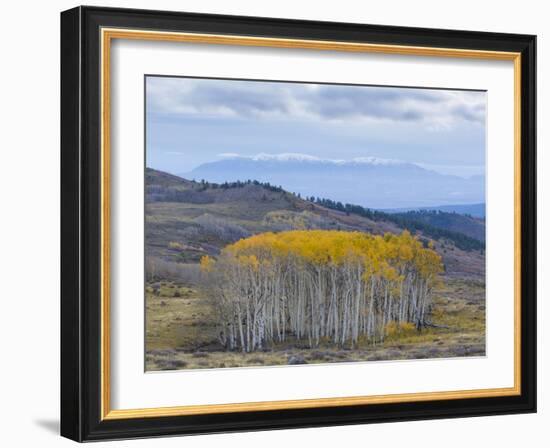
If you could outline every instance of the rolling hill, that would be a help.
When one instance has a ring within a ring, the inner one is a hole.
[[[297,229],[326,229],[360,231],[381,234],[388,232],[399,233],[408,227],[426,241],[430,238],[436,242],[436,248],[442,256],[446,267],[447,275],[473,277],[484,275],[484,265],[483,244],[463,234],[435,227],[431,224],[377,212],[361,213],[357,210],[333,207],[328,203],[324,204],[304,199],[279,187],[257,181],[223,183],[195,182],[166,173],[146,168],[146,252],[149,257],[173,263],[197,263],[203,255],[216,255],[226,245],[256,233]],[[464,250],[460,248],[460,241],[468,241],[477,250]]]

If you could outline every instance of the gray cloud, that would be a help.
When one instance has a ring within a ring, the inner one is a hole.
[[[484,92],[478,92],[385,87],[353,86],[242,81],[177,78],[151,78],[147,79],[147,99],[150,112],[159,113],[263,119],[312,120],[322,121],[377,120],[400,122],[420,122],[432,127],[452,127],[461,122],[484,124],[486,111]]]

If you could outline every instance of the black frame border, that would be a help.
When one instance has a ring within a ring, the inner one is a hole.
[[[61,13],[61,435],[77,441],[152,437],[159,436],[309,427],[536,412],[536,166],[536,36],[526,35],[295,20],[81,6]],[[100,31],[102,27],[298,39],[304,39],[511,52],[521,53],[521,361],[521,395],[485,398],[457,399],[405,403],[377,404],[301,409],[109,420],[101,420],[101,364],[100,360],[101,308],[101,247],[100,120],[101,86]]]

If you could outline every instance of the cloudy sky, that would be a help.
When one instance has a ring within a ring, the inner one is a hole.
[[[408,161],[447,174],[466,176],[484,173],[485,163],[485,132],[486,98],[485,92],[458,91],[386,87],[332,85],[274,82],[153,77],[146,77],[146,150],[147,166],[174,173],[186,173],[201,164],[234,154],[248,158],[261,154],[299,153],[326,159],[349,160],[361,157],[375,157]]]

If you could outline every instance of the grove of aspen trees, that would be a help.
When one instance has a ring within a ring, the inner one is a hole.
[[[220,341],[227,349],[248,352],[263,349],[292,338],[314,347],[322,342],[354,347],[361,342],[375,343],[383,341],[390,329],[409,327],[420,329],[426,323],[431,307],[432,291],[443,268],[441,259],[430,244],[427,248],[415,237],[405,230],[401,235],[387,234],[383,236],[357,232],[321,230],[297,230],[277,233],[264,233],[245,238],[225,247],[217,258],[202,257],[201,265],[207,292],[214,305]]]

